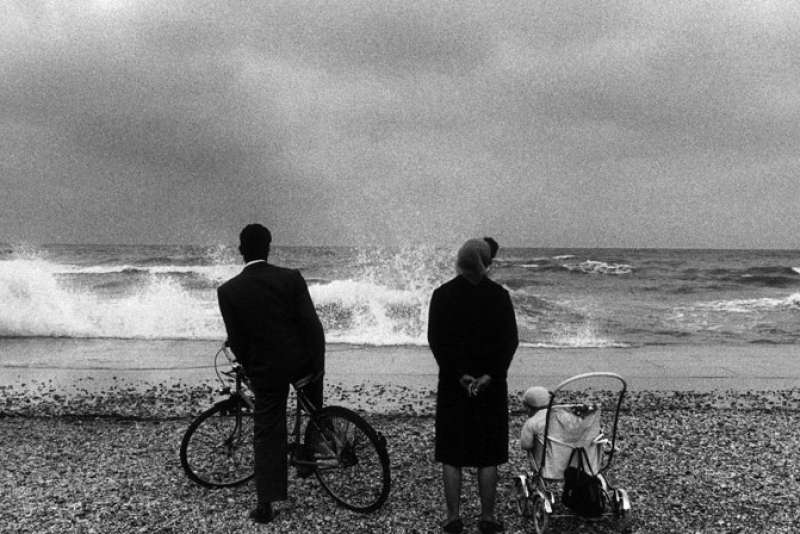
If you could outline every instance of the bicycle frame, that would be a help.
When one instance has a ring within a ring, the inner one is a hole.
[[[243,393],[243,384],[248,384],[248,382],[242,366],[230,353],[224,344],[217,353],[215,357],[215,372],[222,385],[218,392],[225,395],[230,395],[231,398],[240,400],[246,404],[250,410],[255,410],[254,400],[248,395]],[[223,352],[231,365],[231,371],[220,371],[217,364],[217,358]],[[228,376],[234,380],[234,389],[232,392],[230,386],[226,384],[221,375]]]
[[[312,416],[319,408],[314,405],[305,393],[302,388],[306,385],[322,377],[320,372],[320,377],[314,376],[307,376],[299,381],[291,384],[295,390],[296,400],[296,406],[293,429],[291,433],[293,440],[290,446],[290,452],[292,452],[300,446],[302,438],[301,434],[302,428],[302,420],[304,412],[309,418],[309,424],[311,424]],[[294,465],[317,466],[317,462],[314,460],[297,459],[296,455],[292,455],[291,463]]]
[[[220,375],[224,375],[234,379],[234,391],[228,385],[221,388],[220,392],[242,401],[254,412],[255,404],[253,398],[244,392],[243,385],[250,385],[242,366],[231,352],[226,344],[222,344],[215,358],[215,367],[219,379],[225,384]],[[303,428],[302,421],[304,412],[310,419],[321,408],[314,405],[303,390],[306,385],[322,378],[323,372],[305,376],[292,384],[296,397],[296,407],[293,428],[291,432],[292,440],[289,446],[290,454],[299,447],[302,441],[301,433]],[[216,358],[223,353],[232,367],[230,371],[218,371]],[[318,462],[314,460],[301,460],[292,455],[291,464],[298,465],[316,466]]]
[[[321,385],[322,372],[310,374],[292,382],[296,399],[295,414],[287,413],[287,419],[295,417],[288,445],[288,461],[298,468],[298,476],[305,477],[314,473],[322,487],[340,506],[363,514],[377,510],[388,499],[391,483],[390,466],[385,437],[358,414],[344,407],[317,405],[311,400],[316,392],[311,389]],[[254,474],[249,458],[240,457],[251,447],[243,433],[253,434],[256,408],[255,396],[244,369],[224,343],[214,357],[214,370],[221,384],[219,392],[227,396],[212,405],[192,421],[183,436],[179,453],[181,464],[191,480],[203,486],[212,488],[237,486],[253,478]]]

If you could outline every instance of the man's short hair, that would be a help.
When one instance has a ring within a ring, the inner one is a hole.
[[[268,252],[271,241],[271,233],[267,228],[260,224],[254,223],[244,227],[240,233],[240,244],[239,249],[242,255],[248,258],[264,258]]]

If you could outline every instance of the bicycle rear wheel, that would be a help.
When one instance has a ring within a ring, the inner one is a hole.
[[[364,419],[354,412],[342,407],[330,406],[322,409],[312,415],[305,432],[305,445],[307,449],[315,451],[316,467],[315,473],[324,489],[342,506],[353,511],[365,513],[378,509],[387,499],[390,488],[390,468],[385,438],[374,430]]]
[[[189,426],[182,440],[180,451],[181,464],[190,479],[204,487],[230,487],[244,483],[254,476],[253,430],[253,414],[249,407],[240,399],[232,398],[216,404],[196,418]]]

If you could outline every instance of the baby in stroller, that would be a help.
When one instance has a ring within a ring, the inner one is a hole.
[[[553,393],[542,387],[527,388],[522,399],[527,415],[520,434],[520,446],[526,452],[530,471],[517,477],[518,505],[523,516],[532,518],[536,532],[540,534],[544,531],[556,500],[553,491],[562,491],[562,503],[576,514],[589,518],[610,515],[620,518],[630,509],[626,491],[611,487],[602,473],[609,467],[613,452],[619,408],[625,388],[624,380],[613,373],[586,373],[562,382]],[[604,436],[601,426],[601,405],[597,403],[555,403],[555,396],[571,381],[596,377],[610,377],[618,379],[622,385],[610,440]]]
[[[528,451],[532,466],[537,471],[541,466],[542,454],[547,453],[541,476],[548,479],[562,479],[565,468],[576,463],[578,456],[572,454],[573,449],[580,447],[584,449],[589,465],[585,467],[595,473],[598,469],[602,454],[602,447],[608,442],[603,438],[600,423],[600,406],[592,404],[556,404],[551,407],[552,413],[548,426],[548,405],[550,401],[550,393],[543,387],[535,386],[527,389],[523,396],[523,403],[529,416],[521,429],[520,442],[521,448]],[[545,429],[549,446],[545,447]]]

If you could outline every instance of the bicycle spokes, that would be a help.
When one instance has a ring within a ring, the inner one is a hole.
[[[358,512],[372,512],[387,500],[390,489],[390,468],[385,438],[356,413],[342,407],[333,406],[321,408],[311,403],[301,389],[297,390],[298,410],[287,414],[294,420],[295,426],[291,434],[294,438],[289,451],[292,464],[313,469],[324,489],[342,506]],[[191,480],[207,487],[229,487],[244,483],[254,477],[254,401],[242,368],[224,345],[215,355],[215,368],[224,392],[231,397],[217,403],[192,421],[182,439],[180,450],[181,464]],[[231,372],[220,372],[216,362],[222,354],[232,366]],[[309,415],[301,445],[302,411]]]
[[[325,489],[341,504],[353,510],[362,511],[374,510],[385,501],[389,488],[389,471],[388,458],[382,440],[368,424],[356,414],[346,409],[335,407],[328,407],[313,416],[306,432],[306,445],[314,448],[316,463],[316,474]]]
[[[242,483],[253,476],[253,428],[252,413],[246,410],[245,406],[238,403],[234,405],[226,404],[218,404],[200,416],[193,424],[187,432],[181,447],[181,459],[186,471],[194,481],[207,486],[230,486]]]

